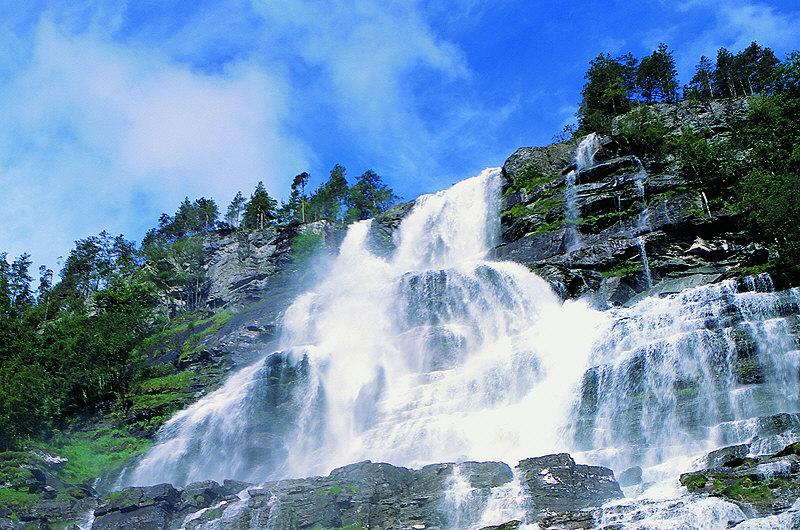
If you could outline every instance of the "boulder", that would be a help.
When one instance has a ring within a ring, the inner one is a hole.
[[[381,256],[388,256],[395,250],[394,234],[399,227],[402,221],[413,209],[415,201],[409,201],[392,207],[379,215],[372,220],[366,241],[368,248],[374,253]]]
[[[533,520],[539,520],[552,515],[583,510],[592,507],[597,507],[610,500],[624,497],[611,469],[603,467],[576,464],[569,454],[561,453],[522,460],[517,467],[524,487],[531,498],[529,514]]]
[[[543,174],[550,175],[560,173],[573,163],[577,144],[573,140],[540,147],[527,147],[519,149],[507,159],[503,167],[503,174],[508,184],[512,183],[517,176],[529,167],[534,167]]]
[[[98,530],[107,529],[137,529],[141,528],[164,529],[169,528],[172,519],[178,510],[178,506],[181,496],[179,491],[169,484],[160,484],[155,486],[141,487],[131,487],[111,495],[107,502],[98,507],[95,511],[95,520],[92,528]]]
[[[618,481],[621,487],[627,487],[640,484],[642,483],[642,468],[639,466],[634,466],[623,471],[620,475]]]
[[[787,512],[800,495],[800,443],[788,443],[787,440],[797,440],[800,433],[796,426],[797,414],[780,414],[759,419],[756,426],[760,434],[747,443],[724,447],[711,452],[704,459],[706,467],[702,470],[684,473],[680,477],[680,482],[691,492],[722,497],[739,505],[748,516],[765,516]],[[768,454],[763,454],[764,449],[769,447],[774,451]]]

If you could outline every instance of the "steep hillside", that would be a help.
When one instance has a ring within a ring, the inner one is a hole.
[[[502,211],[502,242],[495,256],[523,263],[550,282],[565,298],[590,294],[599,306],[625,304],[646,294],[669,294],[691,287],[751,272],[775,258],[777,248],[746,229],[742,216],[723,200],[713,201],[710,189],[686,177],[676,154],[668,152],[650,152],[641,148],[637,157],[621,125],[639,110],[617,119],[615,133],[607,137],[598,137],[594,146],[583,146],[587,159],[579,169],[576,164],[578,144],[575,140],[538,148],[521,148],[503,164],[505,183]],[[699,103],[660,104],[651,106],[649,120],[660,125],[664,144],[688,132],[706,134],[707,143],[714,145],[728,138],[748,114],[748,99],[733,99]],[[785,285],[788,280],[779,274],[775,279]],[[748,153],[739,150],[734,156],[744,158]],[[570,193],[574,215],[570,220]],[[577,235],[579,242],[571,245],[571,238]],[[569,184],[571,172],[574,185]]]

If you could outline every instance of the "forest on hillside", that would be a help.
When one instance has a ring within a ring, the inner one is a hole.
[[[374,216],[394,204],[399,199],[374,171],[366,171],[348,186],[344,167],[337,164],[316,191],[306,194],[310,174],[302,173],[293,178],[289,201],[279,205],[259,181],[248,200],[238,191],[223,216],[213,198],[185,199],[173,215],[164,213],[139,245],[121,235],[115,237],[105,232],[76,241],[56,279],[53,271],[41,266],[37,283],[30,273],[31,257],[24,253],[9,262],[5,253],[0,254],[0,450],[19,449],[35,438],[45,436],[70,418],[107,402],[125,408],[126,398],[141,382],[175,372],[177,368],[147,366],[145,353],[148,337],[193,320],[209,319],[198,290],[204,274],[203,236],[210,231],[246,232],[254,230],[291,231],[299,225],[325,219],[337,227]],[[318,239],[297,235],[293,243],[296,259],[301,259],[321,243]],[[159,305],[166,299],[176,299],[185,315],[171,315]]]

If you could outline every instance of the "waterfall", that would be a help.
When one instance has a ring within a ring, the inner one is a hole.
[[[280,349],[231,376],[224,386],[169,419],[151,449],[126,476],[129,485],[235,479],[252,482],[324,474],[339,466],[367,459],[416,468],[433,462],[504,461],[512,465],[524,458],[567,451],[583,462],[609,466],[618,473],[633,465],[643,467],[645,482],[674,481],[694,457],[722,445],[748,441],[757,431],[755,418],[777,412],[800,412],[799,289],[776,292],[767,275],[692,288],[664,298],[647,298],[630,307],[597,311],[581,301],[560,301],[546,282],[519,264],[489,260],[498,232],[499,170],[492,169],[442,192],[419,198],[394,235],[395,251],[388,257],[372,254],[368,245],[370,221],[351,226],[325,278],[295,300],[285,313]],[[455,473],[447,499],[459,517],[481,525],[496,524],[491,514],[507,518],[524,506],[518,479],[481,499],[482,513],[470,510],[474,494]],[[643,504],[618,510],[636,512]]]
[[[645,189],[645,181],[647,174],[640,160],[636,157],[634,157],[638,170],[634,177],[634,180],[638,188],[642,204],[642,211],[639,216],[637,222],[636,230],[639,235],[637,237],[637,243],[648,288],[653,286],[651,273],[649,263],[646,252],[644,232],[652,232],[652,228],[650,224],[650,215],[649,208],[647,204]]]
[[[768,275],[743,280],[731,280],[686,290],[665,298],[648,298],[631,307],[611,310],[613,324],[593,350],[591,362],[594,366],[584,374],[581,400],[577,407],[576,444],[594,455],[589,458],[619,470],[633,465],[654,466],[673,458],[706,452],[722,445],[746,442],[756,433],[740,427],[751,418],[783,412],[798,412],[800,403],[800,366],[795,315],[800,305],[800,289],[774,293]]]
[[[566,183],[565,198],[565,219],[568,230],[567,250],[570,252],[578,250],[584,246],[580,232],[577,227],[580,217],[580,213],[577,204],[577,197],[576,186],[581,170],[585,169],[593,164],[594,157],[600,147],[600,139],[595,133],[591,133],[583,138],[576,149],[575,162],[575,169],[570,170],[565,178]]]
[[[395,235],[397,250],[387,259],[372,254],[366,243],[369,221],[351,226],[326,279],[294,302],[284,317],[281,354],[268,357],[232,377],[228,384],[176,415],[162,428],[156,443],[127,479],[136,484],[230,478],[253,481],[326,473],[335,467],[367,458],[407,466],[466,459],[515,461],[563,449],[568,414],[592,344],[606,317],[581,302],[561,303],[547,283],[519,264],[487,260],[498,234],[499,170],[488,170],[443,192],[420,198]],[[291,395],[275,396],[276,388],[291,389]],[[579,334],[569,332],[580,321],[584,331]],[[277,377],[292,385],[269,385]],[[536,410],[536,421],[521,421]]]

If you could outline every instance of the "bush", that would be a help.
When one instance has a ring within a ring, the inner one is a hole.
[[[324,233],[318,232],[309,229],[294,237],[292,244],[292,251],[295,263],[301,265],[309,261],[324,245]]]
[[[686,127],[679,136],[671,137],[667,142],[667,148],[677,156],[683,176],[707,190],[717,193],[735,180],[740,169],[734,154],[727,141],[711,142],[711,132],[707,129],[694,133],[690,128]]]
[[[665,138],[669,130],[658,115],[648,107],[642,106],[619,118],[616,123],[613,135],[618,144],[624,147],[631,153],[640,158],[657,159],[664,155]]]
[[[800,174],[788,172],[778,174],[762,169],[753,169],[745,176],[739,189],[740,204],[747,217],[749,223],[766,241],[776,241],[779,245],[782,254],[781,258],[784,263],[790,265],[800,263],[800,202]]]

